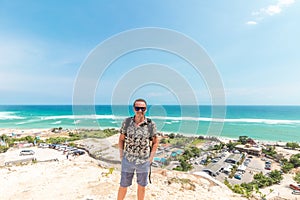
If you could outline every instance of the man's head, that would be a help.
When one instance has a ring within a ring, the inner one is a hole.
[[[133,104],[134,111],[136,115],[144,115],[146,113],[147,109],[147,104],[145,100],[143,99],[136,99]]]

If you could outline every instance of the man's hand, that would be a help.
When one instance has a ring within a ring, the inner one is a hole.
[[[148,161],[151,163],[149,164],[151,164],[153,160],[153,156],[150,156]]]

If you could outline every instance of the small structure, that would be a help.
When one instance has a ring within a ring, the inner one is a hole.
[[[225,161],[225,162],[230,163],[237,164],[242,158],[242,154],[231,154]]]
[[[223,167],[224,166],[218,163],[211,163],[207,165],[206,168],[205,168],[201,171],[207,172],[209,175],[214,176],[218,175],[219,172]]]
[[[246,166],[244,165],[239,165],[237,169],[237,171],[239,171],[243,173],[245,172],[246,168]]]
[[[225,174],[229,174],[231,171],[233,167],[232,165],[229,165],[223,169],[223,171]]]

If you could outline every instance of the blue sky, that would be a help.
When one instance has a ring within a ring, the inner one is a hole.
[[[102,42],[111,37],[122,32],[137,28],[152,27],[164,28],[176,31],[189,37],[201,45],[213,62],[218,70],[223,82],[227,104],[240,105],[300,105],[300,61],[299,57],[300,33],[300,3],[292,0],[266,0],[240,1],[236,0],[220,1],[91,1],[32,1],[0,0],[0,104],[72,104],[73,91],[75,82],[81,66],[93,49]],[[199,104],[210,104],[211,97],[203,77],[195,74],[192,67],[181,59],[169,53],[155,50],[142,50],[125,55],[115,61],[111,65],[99,80],[99,84],[95,93],[95,103],[100,104],[110,104],[111,102],[126,103],[127,97],[119,101],[113,100],[113,92],[117,85],[118,81],[132,70],[149,63],[157,63],[168,66],[172,70],[178,72],[189,85]],[[174,86],[157,83],[141,86],[130,94],[130,99],[141,96],[148,99],[150,104],[177,104],[179,94],[174,93]],[[180,103],[189,103],[190,96],[186,96]],[[148,74],[140,73],[139,78]]]

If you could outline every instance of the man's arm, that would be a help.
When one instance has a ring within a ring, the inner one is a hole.
[[[125,134],[120,134],[119,138],[118,147],[119,145],[120,158],[122,161],[123,155],[124,146],[125,140]]]
[[[157,147],[158,149],[159,140],[157,136],[157,135],[153,137],[152,143],[152,147],[150,155],[149,161],[151,164],[156,153]]]

